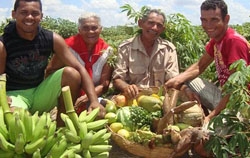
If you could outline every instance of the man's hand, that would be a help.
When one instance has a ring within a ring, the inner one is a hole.
[[[90,103],[88,110],[88,114],[89,113],[94,109],[98,107],[100,107],[100,111],[98,115],[98,118],[104,118],[104,117],[106,113],[104,106],[103,106],[97,101]],[[76,100],[75,107],[75,109],[77,109],[82,106],[86,106],[87,105],[89,100],[88,99],[87,95],[84,95],[80,97]]]
[[[99,107],[100,109],[98,116],[99,119],[104,118],[104,117],[106,113],[105,107],[98,102],[99,101],[93,101],[95,102],[91,102],[90,105],[88,109],[88,113],[89,113],[94,109]]]
[[[128,97],[128,99],[132,99],[136,98],[139,93],[139,90],[137,86],[133,84],[132,85],[128,85],[124,90],[123,88],[123,92],[126,97]]]
[[[204,119],[203,125],[204,124],[208,124],[210,120],[210,117],[208,116],[207,115]]]
[[[178,81],[177,77],[175,77],[170,79],[166,82],[165,83],[165,88],[168,89],[174,88],[175,89],[180,90],[183,84],[182,82]]]

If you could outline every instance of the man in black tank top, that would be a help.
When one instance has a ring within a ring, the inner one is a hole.
[[[7,88],[7,95],[11,101],[11,107],[21,107],[27,109],[32,113],[39,111],[41,115],[44,111],[48,112],[56,106],[58,107],[58,112],[65,112],[65,109],[61,92],[61,88],[65,86],[69,86],[71,91],[73,102],[78,98],[79,91],[82,89],[86,92],[91,104],[88,110],[90,111],[95,108],[100,107],[100,117],[105,116],[105,109],[98,101],[97,96],[95,92],[93,83],[86,70],[73,55],[68,48],[64,40],[60,35],[40,27],[40,22],[43,16],[42,9],[42,5],[40,0],[16,0],[12,14],[14,21],[12,21],[5,27],[4,32],[0,40],[0,74],[6,73],[7,77],[6,90]],[[60,119],[60,115],[57,114],[58,126],[63,123]]]

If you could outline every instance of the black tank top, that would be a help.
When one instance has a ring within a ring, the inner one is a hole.
[[[16,28],[16,22],[11,22],[4,28],[4,33],[2,39],[4,45],[6,49],[7,54],[6,63],[6,67],[5,72],[7,76],[7,80],[6,87],[7,91],[12,90],[18,90],[31,88],[35,87],[41,83],[44,78],[44,72],[48,63],[48,59],[53,51],[53,33],[50,31],[44,29],[39,26],[38,29],[38,33],[36,37],[32,41],[21,38],[17,33]]]

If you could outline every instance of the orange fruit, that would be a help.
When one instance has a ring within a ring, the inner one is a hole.
[[[118,95],[114,98],[114,102],[115,101],[117,106],[120,107],[126,106],[127,102],[126,97],[124,95],[120,94]]]

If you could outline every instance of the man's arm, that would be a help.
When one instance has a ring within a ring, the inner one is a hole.
[[[205,117],[205,119],[204,123],[208,123],[211,119],[217,115],[223,110],[225,109],[228,101],[230,97],[230,95],[226,95],[225,98],[224,96],[214,110],[210,112],[208,116]]]
[[[202,57],[199,60],[199,61],[193,64],[187,69],[182,73],[181,73],[175,77],[170,79],[165,83],[165,87],[167,88],[171,88],[180,89],[181,87],[186,81],[194,79],[194,78],[199,76],[200,74],[204,72],[207,67],[212,63],[213,59],[209,54],[205,53],[204,53]]]
[[[113,82],[115,88],[117,89],[127,97],[130,99],[132,99],[136,98],[139,93],[139,89],[138,88],[135,84],[131,84],[131,85],[122,80],[123,79],[118,78],[116,79],[114,79]]]
[[[99,96],[106,92],[108,90],[111,80],[112,73],[113,71],[113,67],[109,66],[106,62],[106,64],[104,64],[102,71],[99,85],[96,86],[95,89],[97,95]]]
[[[94,108],[102,105],[98,102],[97,96],[95,92],[94,86],[93,82],[90,77],[84,66],[82,66],[72,53],[70,51],[63,38],[59,35],[55,33],[54,34],[54,48],[55,54],[52,60],[53,63],[54,61],[54,65],[50,67],[54,68],[61,67],[63,63],[64,66],[69,66],[74,68],[80,73],[81,79],[81,87],[87,95],[91,103],[90,107],[92,108],[88,109],[91,111],[93,107]]]
[[[5,72],[6,60],[6,51],[4,46],[2,42],[0,40],[0,64],[1,62],[0,67],[0,74],[3,74]]]

